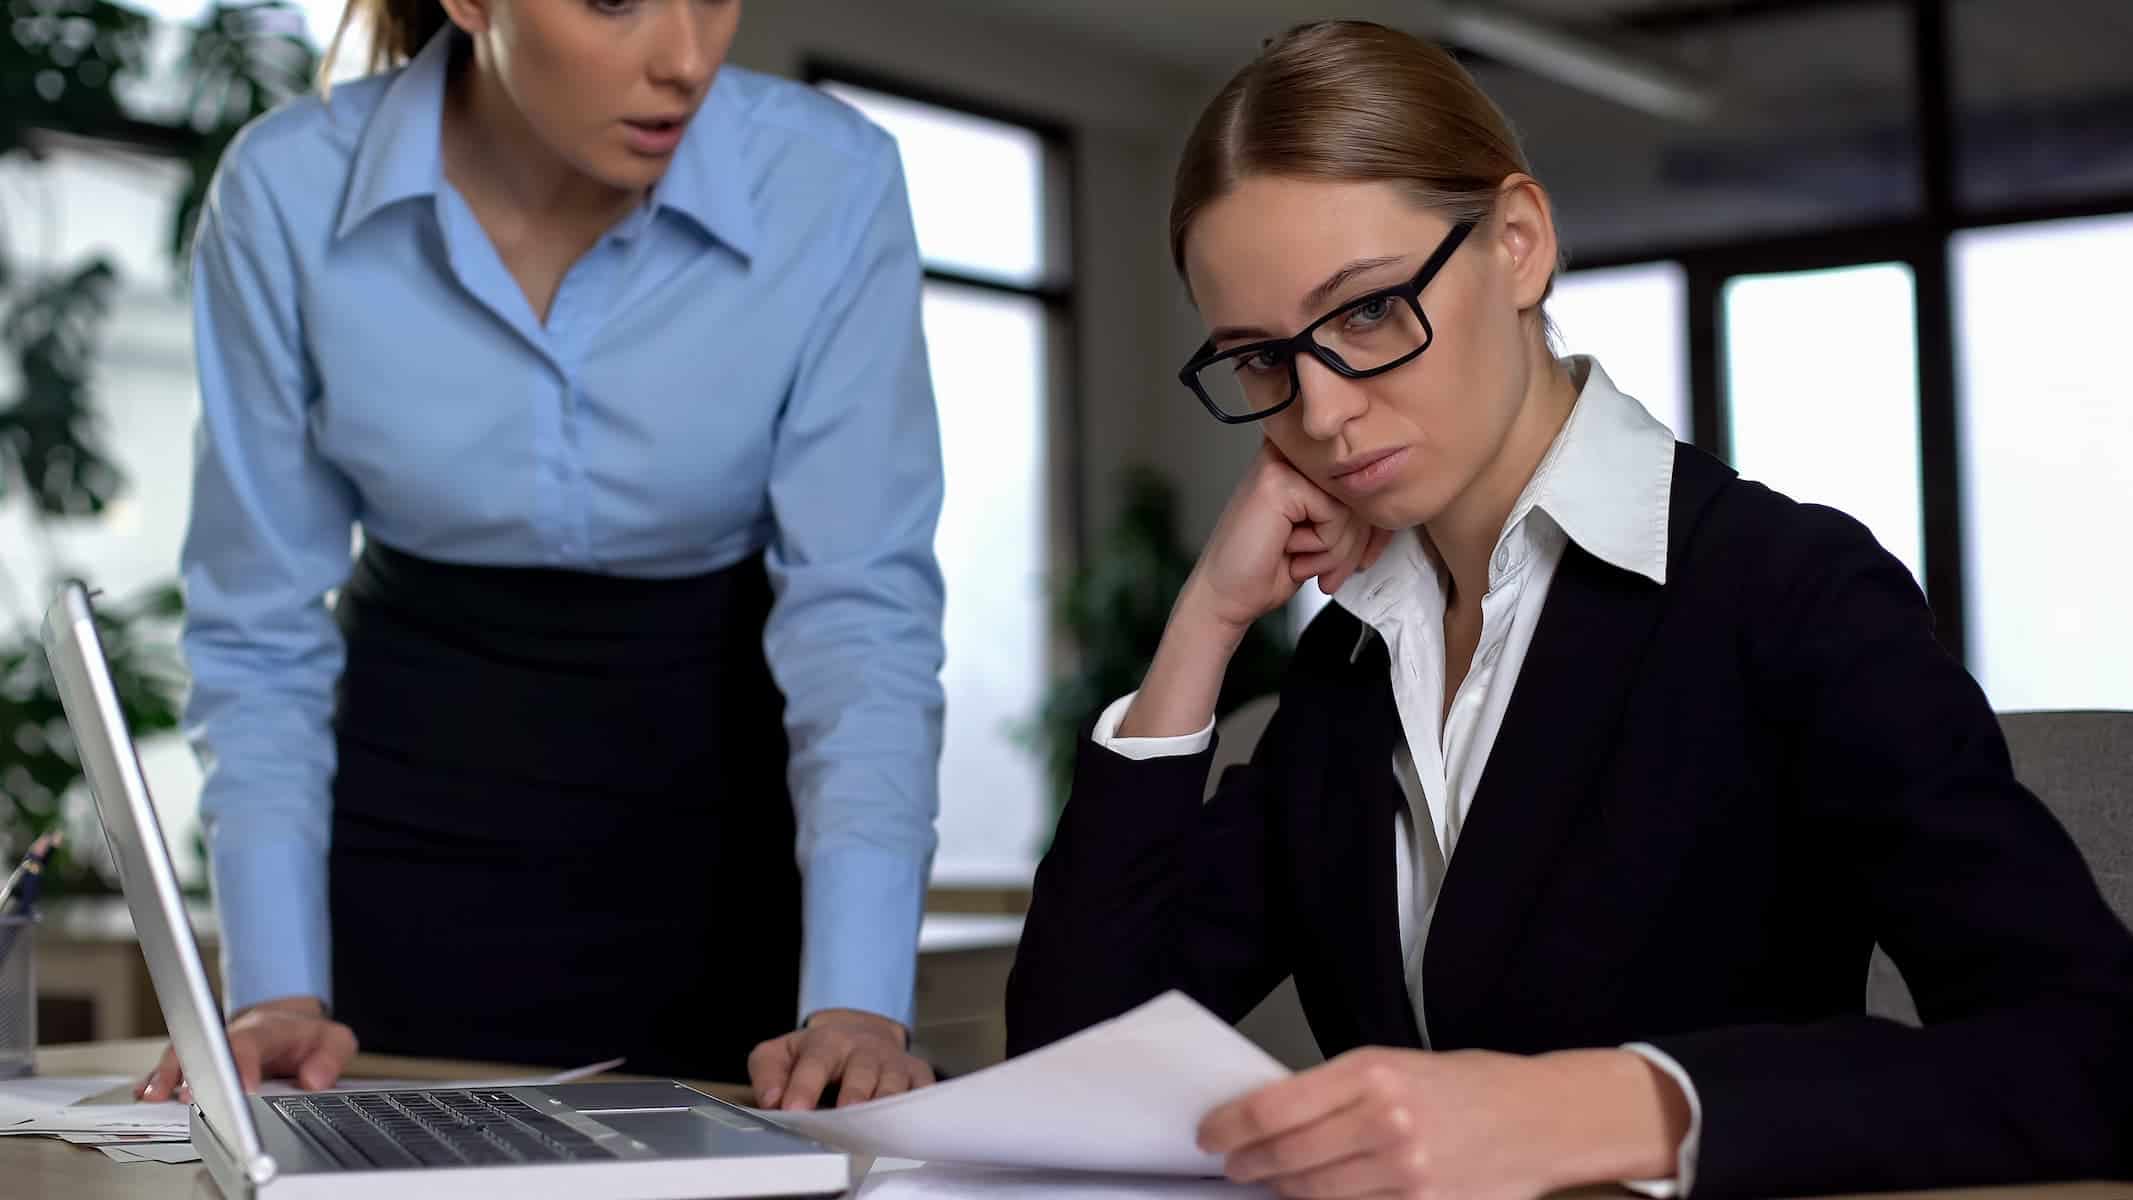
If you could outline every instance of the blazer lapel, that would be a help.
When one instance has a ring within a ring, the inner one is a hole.
[[[1482,1009],[1508,964],[1535,901],[1585,802],[1602,780],[1630,689],[1663,608],[1663,590],[1648,580],[1601,562],[1573,544],[1566,548],[1444,880],[1424,956],[1425,992],[1433,1047],[1444,1050],[1474,1044],[1487,1022]]]
[[[1334,717],[1325,792],[1321,799],[1322,829],[1333,851],[1321,860],[1334,873],[1326,881],[1334,906],[1331,929],[1341,942],[1337,955],[1357,1026],[1357,1045],[1421,1046],[1421,1037],[1409,998],[1399,943],[1394,837],[1396,816],[1404,803],[1391,763],[1402,732],[1390,684],[1389,655],[1383,640],[1373,632],[1343,670],[1339,693],[1356,698],[1351,709]]]

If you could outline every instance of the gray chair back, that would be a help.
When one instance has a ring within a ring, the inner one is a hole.
[[[1250,699],[1217,722],[1217,743],[1203,799],[1211,799],[1224,773],[1230,768],[1248,762],[1279,705],[1279,694],[1269,694]]]
[[[2011,712],[2000,717],[2018,779],[2041,799],[2067,830],[2085,858],[2106,901],[2122,920],[2133,926],[2133,712],[2114,711]],[[1867,1008],[1872,1013],[1916,1024],[1919,1019],[1909,991],[1894,963],[1877,947],[1867,977]]]
[[[1277,1060],[1296,1071],[1321,1063],[1324,1058],[1307,1023],[1291,979],[1285,979],[1270,995],[1240,1021],[1237,1029]],[[1205,793],[1210,799],[1225,770],[1248,761],[1278,706],[1279,695],[1270,694],[1248,701],[1217,722],[1218,742]]]

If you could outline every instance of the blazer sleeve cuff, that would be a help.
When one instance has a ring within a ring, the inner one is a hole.
[[[1689,1195],[1693,1185],[1703,1126],[1703,1110],[1699,1094],[1687,1071],[1670,1055],[1649,1043],[1631,1043],[1621,1048],[1640,1056],[1671,1078],[1685,1096],[1690,1110],[1690,1125],[1677,1151],[1675,1175],[1668,1179],[1622,1182],[1626,1188],[1655,1200],[1676,1200]]]
[[[1123,738],[1117,735],[1118,728],[1137,695],[1135,691],[1119,698],[1106,708],[1093,727],[1092,740],[1096,745],[1128,759],[1142,761],[1158,758],[1188,756],[1204,752],[1211,744],[1215,726],[1213,718],[1197,733],[1168,737]]]

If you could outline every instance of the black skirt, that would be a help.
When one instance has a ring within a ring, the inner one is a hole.
[[[334,717],[338,755],[330,867],[335,1012],[371,1051],[568,1066],[623,1055],[631,1071],[744,1081],[749,1050],[792,1027],[796,1014],[801,909],[781,698],[763,658],[763,629],[772,596],[760,556],[709,575],[652,582],[545,569],[469,568],[425,560],[370,542],[337,603],[348,652]]]

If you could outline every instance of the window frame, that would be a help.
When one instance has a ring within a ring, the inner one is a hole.
[[[1960,232],[2059,219],[2133,213],[2133,194],[2099,194],[2075,201],[1965,208],[1959,189],[1951,19],[1942,0],[1895,0],[1909,20],[1914,108],[1920,145],[1922,202],[1918,216],[1807,232],[1713,243],[1655,244],[1572,261],[1572,271],[1674,261],[1686,272],[1692,443],[1729,462],[1727,397],[1724,384],[1723,297],[1726,284],[1736,276],[1795,272],[1895,261],[1913,271],[1925,591],[1943,647],[1968,666],[1964,504],[1958,407],[1961,402],[1952,261],[1953,239]],[[1626,22],[1641,32],[1662,32],[1707,22],[1751,18],[1760,12],[1797,11],[1829,0],[1750,0],[1660,11]]]

